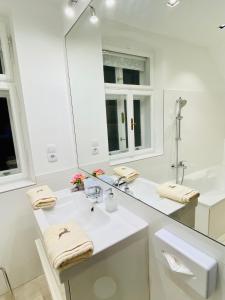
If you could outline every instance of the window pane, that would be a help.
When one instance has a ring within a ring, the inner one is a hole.
[[[120,153],[129,151],[128,150],[128,139],[127,116],[127,103],[126,96],[124,95],[107,95],[106,98],[106,107],[107,123],[108,137],[109,151],[111,155]]]
[[[116,67],[104,66],[104,82],[107,83],[116,83],[116,79],[115,68]]]
[[[115,100],[107,100],[106,103],[107,120],[108,136],[109,152],[114,151],[119,149],[119,143],[118,124],[117,105],[117,101]]]
[[[134,85],[150,85],[150,69],[151,65],[150,62],[150,58],[136,55],[132,55],[123,53],[108,51],[103,50],[103,60],[105,79],[105,83],[127,84]]]
[[[0,74],[5,74],[4,66],[3,53],[1,45],[1,41],[0,44]]]
[[[0,172],[18,168],[14,143],[13,139],[12,128],[11,124],[10,119],[9,109],[6,97],[0,97]]]
[[[136,85],[140,85],[140,71],[128,69],[123,69],[123,83],[126,84]]]
[[[136,150],[146,149],[151,147],[151,96],[141,96],[135,95],[134,98],[133,106],[134,110],[134,134],[135,146]]]
[[[135,125],[134,129],[135,141],[135,147],[141,146],[142,142],[141,144],[141,105],[140,100],[134,100],[134,121]]]

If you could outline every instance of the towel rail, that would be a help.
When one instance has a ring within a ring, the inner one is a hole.
[[[6,268],[0,267],[0,270],[2,273],[6,284],[12,297],[12,299],[16,299],[14,297],[13,290],[10,283],[9,278],[5,269]]]

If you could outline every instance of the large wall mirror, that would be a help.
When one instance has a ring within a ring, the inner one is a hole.
[[[225,243],[225,117],[225,55],[225,2],[221,0],[212,1],[208,0],[140,0],[94,0],[87,8],[66,36],[66,43],[71,93],[77,144],[79,167],[92,175],[95,169],[102,169],[105,174],[97,173],[99,178],[167,215],[220,242]],[[167,181],[171,188],[177,184],[191,193],[196,191],[200,193],[200,198],[170,200],[166,197],[160,197],[158,190]]]

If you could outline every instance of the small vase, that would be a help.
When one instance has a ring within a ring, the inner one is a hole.
[[[80,184],[76,184],[71,188],[71,192],[83,191],[84,189],[84,183],[83,182]]]
[[[83,191],[84,189],[84,183],[82,181],[82,183],[77,185],[77,187],[79,191]]]

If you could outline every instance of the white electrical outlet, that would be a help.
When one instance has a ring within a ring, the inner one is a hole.
[[[50,162],[57,162],[58,160],[57,154],[55,153],[48,153],[47,155],[49,163]]]
[[[92,147],[92,155],[98,155],[99,153],[99,148],[97,147]]]

